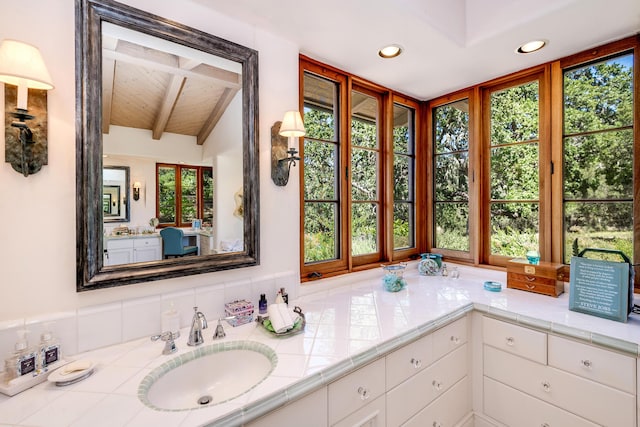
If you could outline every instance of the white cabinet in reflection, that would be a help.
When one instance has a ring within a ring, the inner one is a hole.
[[[105,239],[104,260],[104,266],[110,266],[124,264],[161,260],[162,256],[161,238],[158,236],[132,236],[130,237],[123,237],[109,238]]]

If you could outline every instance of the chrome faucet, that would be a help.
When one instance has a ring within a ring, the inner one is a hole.
[[[203,335],[202,334],[202,329],[207,329],[207,322],[205,317],[203,313],[198,311],[198,307],[194,307],[194,314],[187,344],[190,346],[196,346],[204,343]]]
[[[159,340],[165,341],[165,346],[162,352],[163,355],[168,355],[174,353],[177,349],[176,345],[174,340],[179,336],[179,334],[175,334],[170,331],[168,331],[161,334],[152,336],[150,340],[155,341]]]

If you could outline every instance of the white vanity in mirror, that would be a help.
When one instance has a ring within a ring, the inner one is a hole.
[[[162,239],[159,233],[153,233],[150,234],[105,235],[103,257],[104,266],[110,266],[151,261],[158,261],[163,259],[162,244]],[[182,228],[183,234],[183,245],[188,246],[197,246],[198,250],[197,255],[208,255],[218,253],[214,247],[214,237],[212,232],[207,230],[188,228]]]

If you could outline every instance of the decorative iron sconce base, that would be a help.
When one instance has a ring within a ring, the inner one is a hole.
[[[14,170],[26,176],[37,173],[43,166],[48,164],[47,123],[47,90],[28,89],[29,110],[17,109],[17,86],[5,84],[5,161],[11,164]]]
[[[282,122],[279,121],[274,123],[271,129],[271,176],[274,183],[279,186],[286,186],[289,178],[291,165],[295,166],[295,162],[300,160],[300,158],[296,156],[297,152],[295,149],[289,149],[288,144],[288,138],[280,135],[279,133]]]

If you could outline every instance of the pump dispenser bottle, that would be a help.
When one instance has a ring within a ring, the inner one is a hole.
[[[45,372],[48,371],[50,365],[61,359],[60,350],[60,345],[53,335],[50,331],[45,331],[41,336],[41,341],[38,350],[38,355],[39,359],[38,364],[38,368]]]
[[[28,348],[27,335],[27,330],[17,331],[18,339],[15,345],[15,351],[12,356],[5,360],[5,379],[7,383],[16,378],[29,374],[35,375],[37,372],[37,351]]]

